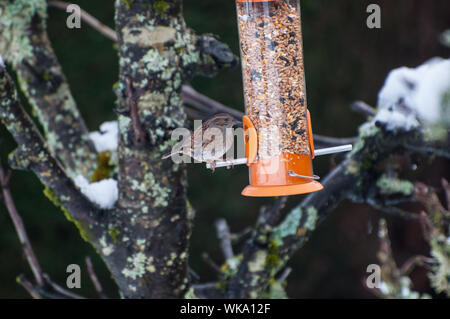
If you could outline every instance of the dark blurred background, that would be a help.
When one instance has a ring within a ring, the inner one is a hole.
[[[376,106],[376,97],[389,70],[404,65],[413,67],[435,56],[448,57],[450,51],[439,43],[439,34],[450,27],[450,0],[399,0],[395,1],[327,0],[302,0],[302,8],[308,101],[315,133],[338,137],[354,136],[364,119],[349,110],[349,104],[358,98]],[[342,203],[318,229],[304,248],[296,254],[290,264],[293,269],[287,289],[291,298],[369,298],[373,297],[361,284],[367,265],[376,262],[377,241],[374,232],[370,232],[370,225],[375,225],[381,213],[362,205]],[[115,99],[112,89],[118,73],[117,54],[113,43],[85,24],[79,29],[68,30],[65,26],[66,13],[50,7],[48,23],[49,34],[82,113],[90,129],[95,131],[101,123],[115,118],[113,111]],[[82,265],[83,282],[79,293],[94,297],[95,293],[84,266],[84,256],[91,256],[96,270],[109,297],[118,297],[115,285],[106,268],[91,246],[80,238],[76,229],[42,194],[43,186],[30,172],[13,172],[12,192],[42,267],[57,282],[65,284],[67,265],[73,263]],[[241,189],[247,185],[247,169],[243,167],[226,170],[219,169],[213,174],[201,165],[190,165],[189,170],[189,197],[198,214],[191,242],[191,266],[205,281],[214,280],[215,275],[201,260],[201,252],[207,252],[219,263],[223,262],[213,224],[217,218],[224,217],[229,221],[232,231],[236,232],[254,224],[261,204],[271,204],[271,199],[253,199],[240,196]],[[200,33],[213,33],[230,46],[235,53],[239,53],[234,1],[185,0],[185,17],[188,25]],[[20,272],[32,276],[22,254],[20,245],[4,206],[0,203],[0,298],[29,297],[16,282],[15,278]],[[243,110],[243,98],[240,67],[230,71],[224,71],[213,79],[197,78],[191,83],[197,90],[239,110]],[[418,223],[388,217],[396,258],[400,264],[411,255],[428,253]],[[414,176],[431,185],[438,186],[440,177],[449,177],[448,162],[437,159],[432,163],[424,162]],[[114,12],[112,1],[73,1],[105,23],[113,27]],[[370,30],[366,26],[366,6],[371,3],[378,3],[382,9],[382,28]],[[4,163],[15,145],[8,133],[0,126],[0,155]],[[419,269],[412,273],[416,290],[429,292],[428,283],[424,270]],[[323,177],[330,168],[330,157],[315,159],[315,172]],[[291,206],[302,200],[303,196],[294,196],[288,201]]]

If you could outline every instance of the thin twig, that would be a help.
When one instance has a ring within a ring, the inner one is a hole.
[[[388,204],[379,202],[376,200],[372,198],[368,198],[365,202],[374,208],[381,211],[383,213],[388,214],[394,216],[401,217],[405,219],[412,220],[421,218],[420,217],[420,215],[409,212],[395,206],[388,206]]]
[[[207,282],[209,283],[204,283],[194,284],[193,286],[194,290],[199,289],[206,289],[217,288],[217,282]]]
[[[403,265],[400,269],[401,274],[403,275],[407,275],[412,271],[414,267],[419,266],[424,266],[430,270],[430,264],[434,263],[436,261],[432,258],[420,255],[417,256],[414,256],[408,259]]]
[[[370,117],[375,115],[376,114],[376,110],[372,107],[366,103],[362,101],[355,101],[350,105],[350,109],[355,112],[363,115],[366,117]]]
[[[17,277],[17,282],[35,299],[42,299],[42,297],[40,294],[31,283],[31,282],[28,281],[23,274],[22,274]]]
[[[292,268],[288,267],[283,270],[283,271],[277,279],[277,280],[279,283],[283,283],[291,273],[292,272]]]
[[[246,227],[241,231],[237,233],[231,234],[231,239],[233,244],[240,242],[240,241],[248,235],[252,233],[253,229],[252,227]]]
[[[444,190],[445,197],[446,201],[447,210],[450,211],[450,185],[448,181],[444,178],[441,179],[441,184]]]
[[[221,218],[221,219],[217,220],[215,224],[216,228],[217,236],[220,241],[223,254],[226,260],[230,259],[234,257],[234,255],[232,247],[230,230],[228,225],[225,219]]]
[[[86,298],[77,294],[71,292],[65,289],[59,285],[53,282],[47,274],[44,274],[44,278],[47,284],[56,292],[62,295],[63,296],[74,299],[86,299]]]
[[[101,284],[94,270],[92,262],[89,256],[85,256],[85,261],[87,268],[89,276],[94,286],[94,287],[100,298],[105,299],[107,298],[103,292],[103,289]]]
[[[69,292],[52,282],[48,276],[42,270],[32,247],[25,229],[23,221],[18,212],[9,189],[9,183],[11,175],[9,172],[5,174],[4,169],[0,161],[0,183],[2,187],[3,197],[4,201],[17,233],[22,246],[22,249],[36,281],[37,285],[36,287],[27,280],[23,274],[18,277],[18,283],[22,285],[33,298],[41,299],[43,295],[52,298],[67,298],[84,299],[80,296]],[[49,290],[50,287],[54,292]]]
[[[406,143],[402,146],[408,149],[419,153],[426,154],[433,154],[434,156],[441,157],[449,159],[450,157],[450,148],[446,147],[442,148],[442,149],[437,147],[433,145],[415,145],[407,143]]]
[[[126,77],[127,92],[128,100],[130,111],[130,115],[134,132],[134,138],[136,145],[144,146],[145,142],[145,133],[139,118],[138,110],[136,101],[130,77]]]
[[[208,283],[203,283],[193,284],[192,287],[194,290],[195,296],[200,299],[220,299],[224,298],[223,292],[219,287],[217,282],[206,282]]]
[[[73,299],[54,291],[52,287],[46,286],[43,287],[39,286],[35,286],[34,289],[36,289],[42,296],[43,297],[50,299]]]
[[[202,252],[202,258],[206,264],[210,266],[214,271],[220,274],[222,273],[222,272],[220,268],[210,257],[205,251],[203,254]]]
[[[216,101],[198,92],[190,86],[184,85],[182,89],[182,97],[184,102],[197,108],[205,112],[213,113],[222,112],[228,113],[240,121],[242,119],[243,113],[239,111],[235,110]]]
[[[118,38],[116,32],[112,29],[102,23],[97,19],[91,15],[87,12],[80,8],[81,18],[83,20],[92,27],[110,39],[117,42]],[[67,6],[71,4],[66,2],[60,1],[49,1],[48,5],[59,9],[66,10]]]
[[[434,227],[428,215],[425,211],[422,211],[419,216],[420,216],[420,219],[419,219],[422,230],[424,237],[427,241],[429,241]]]
[[[3,197],[4,202],[7,209],[12,220],[20,241],[24,254],[31,269],[34,277],[38,285],[41,286],[45,283],[42,270],[40,266],[36,256],[32,248],[30,241],[26,232],[24,224],[22,219],[18,212],[9,189],[10,171],[6,175],[2,165],[0,161],[0,182],[2,187]]]
[[[200,281],[200,277],[190,266],[188,269],[188,272],[191,278],[193,283],[198,283]]]
[[[206,114],[199,111],[189,107],[185,105],[184,108],[185,111],[188,117],[189,117],[192,119],[199,119],[203,120],[207,118],[208,116],[204,115]]]

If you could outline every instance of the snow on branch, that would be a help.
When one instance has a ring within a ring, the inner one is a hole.
[[[110,122],[105,122],[100,125],[100,131],[95,131],[90,133],[89,136],[94,144],[96,149],[98,153],[105,151],[116,151],[118,146],[118,121],[108,121]]]
[[[106,209],[112,209],[114,206],[118,198],[118,188],[117,181],[113,179],[105,179],[98,182],[91,183],[82,175],[78,175],[74,181],[76,185],[85,196],[92,202],[96,204],[101,208]]]
[[[390,72],[378,96],[378,104],[379,110],[375,117],[376,121],[386,124],[387,130],[394,130],[398,129],[407,131],[417,128],[423,124],[429,126],[443,124],[447,127],[450,123],[450,59],[434,58],[416,68],[401,67]]]

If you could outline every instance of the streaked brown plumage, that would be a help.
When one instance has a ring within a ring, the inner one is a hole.
[[[204,122],[202,126],[198,128],[191,134],[191,138],[180,142],[174,146],[171,152],[162,156],[162,160],[168,158],[175,154],[181,154],[189,156],[197,161],[206,162],[212,165],[213,168],[214,161],[221,159],[226,152],[230,149],[233,144],[233,140],[234,136],[231,128],[238,123],[232,116],[226,113],[219,113]],[[199,146],[201,142],[201,149]]]

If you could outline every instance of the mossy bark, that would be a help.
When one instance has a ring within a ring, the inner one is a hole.
[[[20,146],[10,160],[14,167],[33,171],[46,187],[44,193],[80,230],[82,237],[92,243],[106,263],[119,287],[122,295],[127,298],[183,298],[190,290],[187,268],[188,245],[193,214],[186,197],[186,172],[170,161],[160,161],[161,154],[171,147],[171,130],[184,126],[185,117],[182,107],[181,90],[183,83],[196,74],[213,75],[216,71],[236,64],[236,58],[227,47],[209,35],[197,36],[185,25],[182,14],[182,1],[152,1],[148,0],[116,1],[116,22],[119,44],[120,80],[117,88],[119,108],[128,111],[132,118],[121,114],[118,119],[120,128],[118,181],[119,187],[119,200],[114,209],[104,212],[86,199],[75,186],[71,178],[79,173],[94,180],[102,179],[112,167],[104,167],[99,157],[99,168],[95,167],[96,153],[88,137],[88,132],[74,101],[45,31],[46,4],[45,0],[15,0],[0,4],[0,52],[17,73],[19,83],[45,130],[46,141],[17,100],[13,85],[4,68],[0,67],[0,118]]]
[[[182,14],[182,1],[163,1],[137,0],[130,2],[116,0],[116,29],[119,40],[120,83],[117,90],[120,110],[126,110],[130,117],[121,114],[118,119],[120,139],[118,152],[119,158],[119,198],[114,228],[119,229],[118,242],[106,260],[124,296],[128,298],[182,298],[190,289],[188,273],[188,246],[191,224],[186,195],[186,171],[169,160],[162,161],[160,156],[171,148],[171,131],[179,127],[184,127],[186,118],[182,106],[181,91],[183,83],[196,74],[211,74],[220,69],[235,63],[235,56],[227,49],[215,50],[210,47],[220,47],[215,40],[205,46],[205,37],[198,37],[186,26]]]
[[[53,157],[43,138],[31,119],[19,103],[12,81],[7,74],[5,69],[0,67],[0,120],[5,126],[15,139],[19,146],[10,156],[9,160],[12,167],[18,169],[33,171],[44,185],[46,188],[45,194],[54,204],[62,209],[68,219],[76,224],[85,239],[96,247],[98,243],[96,239],[101,232],[104,222],[105,212],[101,210],[94,205],[84,196],[79,191],[60,163]]]
[[[47,35],[45,22],[47,5],[45,0],[15,0],[0,4],[0,52],[7,62],[11,63],[17,73],[18,81],[34,112],[43,127],[49,149],[59,158],[71,175],[82,174],[88,178],[95,166],[96,152],[92,142],[90,141],[87,128],[77,107],[59,63],[54,53]]]

